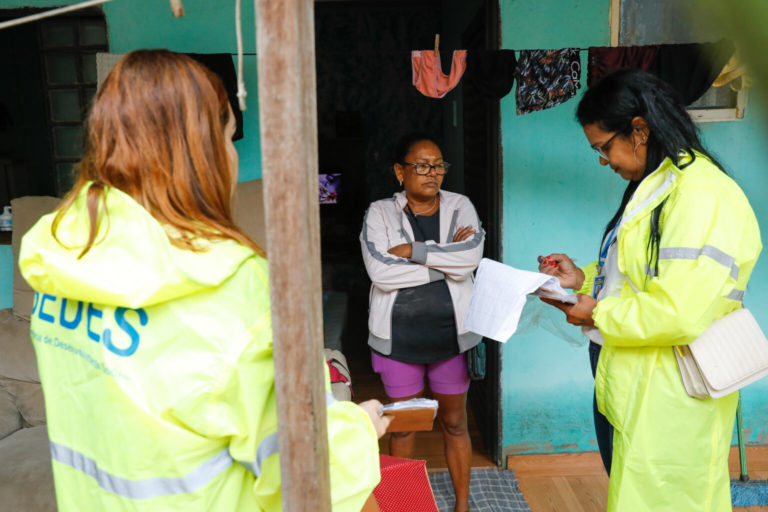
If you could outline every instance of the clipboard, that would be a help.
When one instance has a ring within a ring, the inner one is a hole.
[[[406,401],[394,402],[382,406],[381,410],[381,414],[391,416],[392,420],[387,429],[388,432],[432,431],[434,420],[436,416],[438,405],[436,400],[417,398]]]

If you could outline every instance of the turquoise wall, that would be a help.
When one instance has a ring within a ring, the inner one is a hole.
[[[186,15],[181,18],[174,18],[170,11],[169,2],[160,0],[109,1],[104,7],[108,28],[110,52],[122,53],[141,48],[167,48],[174,51],[194,53],[237,53],[234,2],[212,2],[208,0],[185,0],[183,3]],[[261,177],[261,163],[257,85],[257,63],[255,55],[245,55],[243,63],[243,76],[247,92],[247,111],[243,113],[244,121],[244,138],[235,142],[240,161],[240,182]],[[255,31],[253,2],[242,2],[243,49],[245,53],[255,54]],[[236,56],[232,56],[236,66]]]
[[[187,0],[183,2],[186,15],[181,18],[173,18],[168,0],[117,0],[102,5],[106,19],[111,53],[123,53],[142,48],[167,48],[175,51],[193,53],[237,53],[234,2],[214,2],[207,0]],[[244,58],[244,81],[248,92],[247,103],[248,109],[244,113],[244,138],[235,142],[239,157],[239,181],[246,181],[261,177],[261,156],[260,147],[256,56],[247,54]],[[10,246],[0,246],[0,308],[12,307],[11,287],[12,283]],[[243,49],[245,53],[255,53],[255,36],[253,2],[242,2]],[[10,9],[22,7],[55,7],[77,3],[73,0],[0,0],[0,9]]]
[[[11,245],[0,245],[0,309],[8,308],[12,307],[12,283],[13,277]]]
[[[537,255],[565,251],[583,265],[595,259],[604,225],[617,207],[627,183],[599,163],[574,116],[580,96],[550,110],[517,116],[513,93],[502,99],[503,193],[503,258],[506,264],[535,270]],[[566,324],[561,314],[552,313],[557,325],[523,329],[524,334],[516,334],[504,345],[502,386],[503,444],[505,453],[596,450],[592,418],[592,381],[585,339],[579,347],[565,339],[579,340],[579,330]],[[521,49],[604,46],[610,41],[608,22],[609,0],[582,2],[555,0],[532,2],[501,0],[502,48]],[[768,186],[768,176],[763,167],[766,160],[766,118],[755,104],[750,104],[743,121],[700,124],[705,145],[720,159],[746,192],[762,226],[768,228],[768,207],[759,199]],[[749,442],[768,444],[768,379],[744,390],[744,416]],[[745,301],[765,330],[768,326],[768,257],[763,257],[754,271]],[[586,88],[586,52],[582,52],[582,91]],[[551,334],[560,329],[563,335]]]

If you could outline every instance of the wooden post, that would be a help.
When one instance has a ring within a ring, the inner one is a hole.
[[[258,88],[266,225],[271,287],[271,303],[274,346],[283,509],[287,512],[331,510],[322,345],[321,267],[320,262],[314,30],[313,0],[255,0],[258,62]]]

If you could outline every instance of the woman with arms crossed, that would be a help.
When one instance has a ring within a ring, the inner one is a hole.
[[[369,317],[369,344],[371,348],[373,369],[381,376],[387,394],[394,402],[423,396],[425,373],[429,379],[431,391],[439,403],[438,418],[443,434],[447,462],[456,496],[455,512],[468,511],[471,447],[467,426],[466,396],[470,381],[464,353],[482,339],[462,327],[472,288],[472,275],[482,256],[484,236],[475,210],[468,197],[440,189],[449,164],[444,162],[439,146],[429,137],[422,134],[409,134],[400,139],[396,147],[394,174],[404,189],[393,197],[373,202],[366,213],[360,238],[365,265],[372,282]],[[412,457],[416,433],[393,433],[391,437],[391,456]]]

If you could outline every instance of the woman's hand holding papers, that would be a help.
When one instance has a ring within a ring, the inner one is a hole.
[[[541,300],[551,305],[556,307],[565,313],[567,322],[574,325],[594,327],[594,321],[592,317],[592,313],[597,303],[595,299],[588,295],[582,294],[578,294],[578,303],[574,305],[555,300],[545,298],[541,298]]]
[[[577,290],[581,288],[584,282],[585,276],[584,272],[574,264],[566,254],[554,253],[547,256],[539,256],[539,272],[557,277],[562,287]],[[545,302],[558,308],[566,314],[566,320],[573,325],[582,326],[595,326],[592,317],[592,313],[597,303],[595,299],[588,295],[578,294],[578,304],[569,304],[556,300],[540,298]]]
[[[557,277],[562,287],[578,290],[582,287],[585,277],[584,273],[580,268],[576,267],[572,260],[565,254],[554,253],[547,256],[539,256],[539,272]]]
[[[370,418],[377,435],[379,439],[383,436],[393,418],[384,415],[381,411],[382,403],[375,399],[370,399],[357,405],[366,412]]]

